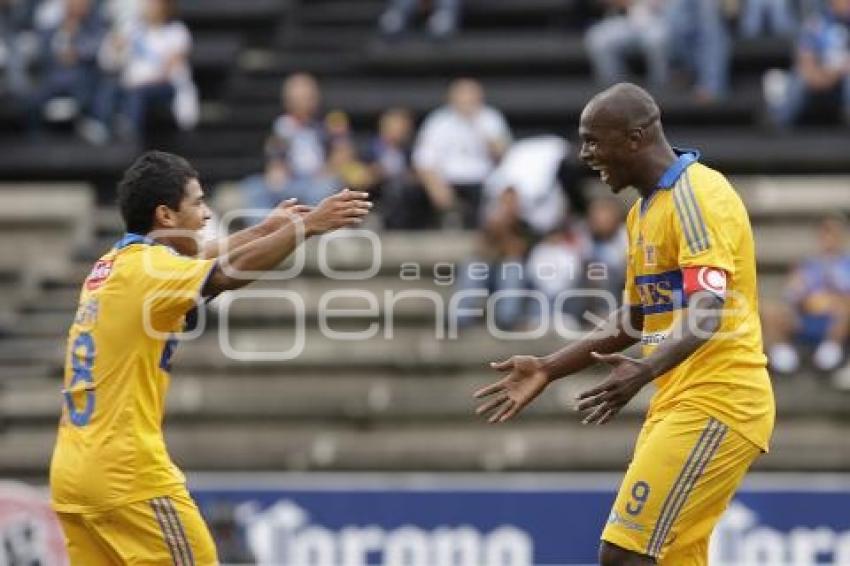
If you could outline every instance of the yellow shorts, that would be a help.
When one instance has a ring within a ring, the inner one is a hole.
[[[100,513],[58,513],[64,534],[71,566],[142,565],[209,566],[218,564],[214,542],[194,502],[186,491],[167,496],[133,503]]]
[[[627,471],[601,538],[605,541],[627,550],[654,558],[662,565],[689,566],[704,566],[708,564],[708,544],[712,530],[726,508],[750,466],[761,453],[758,447],[722,423],[696,408],[683,408],[674,411],[659,420],[646,423],[638,438],[633,459]]]

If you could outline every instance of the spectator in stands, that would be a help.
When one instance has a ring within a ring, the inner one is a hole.
[[[670,36],[670,51],[672,60],[680,64],[695,77],[694,95],[697,102],[710,103],[722,98],[727,94],[729,77],[730,41],[722,10],[722,2],[715,0],[668,0],[668,28]]]
[[[320,95],[318,84],[313,76],[303,73],[297,73],[288,77],[284,82],[282,92],[284,113],[275,120],[272,132],[278,143],[285,162],[288,176],[287,195],[298,198],[302,204],[313,205],[332,193],[336,187],[334,179],[327,174],[326,165],[329,135],[319,117]]]
[[[106,31],[105,23],[91,0],[65,0],[62,17],[57,24],[44,30],[41,36],[37,66],[40,71],[38,85],[27,105],[30,126],[33,131],[38,130],[42,122],[46,105],[58,97],[69,97],[76,103],[79,116],[91,111],[93,89],[98,77],[96,57]]]
[[[534,246],[529,255],[526,268],[532,288],[545,296],[545,305],[541,305],[538,301],[530,301],[530,316],[533,321],[531,326],[537,326],[548,317],[550,324],[556,324],[558,318],[566,328],[577,328],[582,309],[585,303],[584,297],[570,296],[571,292],[580,289],[583,278],[583,239],[574,222],[568,222],[553,230]],[[541,308],[546,308],[547,314],[542,313]]]
[[[328,113],[325,122],[329,143],[327,166],[329,173],[336,181],[336,188],[340,189],[344,187],[365,191],[371,188],[373,184],[372,170],[359,156],[352,134],[348,117],[344,112],[336,110]]]
[[[786,287],[786,302],[782,304],[766,303],[762,310],[764,331],[771,366],[778,372],[789,373],[796,371],[801,363],[798,349],[814,352],[813,361],[815,367],[823,371],[835,370],[842,363],[850,329],[850,254],[846,246],[847,221],[843,216],[837,215],[823,219],[818,232],[819,248],[817,255],[804,260],[791,272]]]
[[[621,303],[622,291],[625,285],[628,239],[624,223],[623,204],[617,197],[599,197],[590,202],[587,219],[587,234],[584,246],[584,279],[583,288],[604,292],[607,298],[590,298],[583,307],[600,318],[608,317],[611,306],[618,307]]]
[[[188,27],[176,18],[176,0],[145,0],[141,20],[128,27],[124,18],[115,21],[109,40],[100,56],[101,65],[105,71],[115,73],[114,79],[103,86],[98,96],[97,122],[88,124],[84,133],[91,142],[102,143],[108,140],[111,134],[111,123],[118,107],[116,127],[120,135],[134,139],[143,136],[148,117],[152,111],[165,110],[181,129],[191,129],[197,124],[199,117],[199,101],[189,62],[192,40]]]
[[[626,80],[627,76],[626,61],[628,56],[634,52],[640,52],[646,59],[649,83],[659,88],[667,83],[669,62],[668,46],[668,34],[664,12],[664,0],[607,0],[610,14],[590,27],[585,36],[585,46],[594,69],[595,78],[600,84],[609,85]]]
[[[244,219],[245,223],[252,225],[262,220],[270,210],[287,198],[291,198],[287,193],[287,186],[290,180],[290,175],[287,164],[285,150],[282,143],[277,138],[271,137],[266,141],[265,152],[265,167],[263,173],[251,175],[242,180],[239,185],[243,201],[250,211]]]
[[[619,306],[625,281],[627,250],[627,236],[625,228],[622,201],[613,197],[598,197],[589,203],[586,221],[572,217],[560,228],[552,231],[531,251],[528,262],[528,270],[533,286],[547,297],[549,311],[552,316],[559,316],[570,322],[567,326],[577,326],[586,320],[585,316],[587,312],[603,319],[610,315],[610,308]],[[573,294],[558,300],[559,295],[571,291],[577,291]]]
[[[765,93],[770,117],[774,126],[785,127],[795,124],[812,97],[840,93],[845,122],[850,123],[850,33],[847,28],[850,23],[850,0],[829,0],[828,7],[806,21],[797,44],[795,67],[789,76],[777,70],[769,71],[765,76]]]
[[[755,38],[764,34],[766,28],[765,23],[770,22],[771,31],[775,34],[785,36],[792,34],[796,28],[797,23],[790,0],[742,0],[739,13],[739,30],[742,37],[749,38]]]
[[[518,141],[512,144],[497,167],[485,182],[485,202],[492,202],[507,187],[513,188],[517,193],[522,218],[537,236],[541,237],[563,225],[566,213],[584,216],[587,204],[576,180],[570,159],[570,145],[564,138],[552,135],[542,135]]]
[[[0,81],[0,94],[8,93],[15,98],[19,98],[26,94],[30,88],[29,78],[27,74],[27,70],[26,39],[33,34],[29,31],[32,26],[36,4],[35,0],[0,0],[0,67],[3,73],[3,77]]]
[[[445,38],[454,34],[458,27],[460,12],[460,0],[432,0],[433,10],[427,22],[427,29],[430,36],[437,39]],[[411,19],[416,11],[420,0],[388,0],[386,8],[379,20],[379,27],[382,34],[388,37],[396,37],[405,32]]]
[[[449,87],[448,104],[431,112],[421,126],[413,152],[414,166],[433,205],[439,213],[450,213],[443,218],[446,225],[459,224],[468,229],[479,226],[479,213],[483,182],[492,171],[510,142],[511,134],[506,120],[499,111],[484,104],[484,93],[480,84],[472,79],[456,79]],[[452,218],[458,214],[460,218]]]
[[[394,108],[386,111],[379,117],[378,134],[371,143],[369,151],[369,159],[375,184],[376,197],[385,228],[390,229],[421,229],[427,227],[432,216],[430,202],[415,179],[410,162],[410,146],[413,130],[413,117],[407,109]]]
[[[522,291],[526,288],[524,269],[525,258],[533,237],[520,212],[520,204],[517,192],[512,187],[502,191],[486,212],[478,242],[478,254],[468,263],[461,266],[458,281],[459,291],[486,289],[490,294],[502,291]],[[525,301],[523,295],[509,293],[493,301],[493,312],[497,327],[504,330],[515,330],[524,319]],[[466,297],[458,301],[459,313],[481,306],[480,297]],[[475,316],[463,313],[458,320],[459,327],[466,327],[475,322]],[[487,269],[478,269],[486,265]]]

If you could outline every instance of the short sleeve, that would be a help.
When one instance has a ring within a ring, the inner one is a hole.
[[[201,298],[202,289],[211,274],[215,264],[214,259],[199,259],[183,256],[164,246],[147,246],[142,253],[141,277],[144,282],[146,308],[156,320],[166,325],[179,321],[192,307],[196,306]]]
[[[626,222],[628,238],[628,251],[627,255],[624,297],[624,303],[627,305],[641,305],[641,300],[637,287],[635,284],[635,275],[636,271],[634,265],[636,244],[633,231],[634,217],[640,205],[641,200],[638,200],[628,214]]]
[[[735,253],[736,239],[740,231],[740,219],[736,218],[736,213],[744,213],[724,196],[723,187],[715,186],[712,179],[696,188],[693,183],[693,176],[686,172],[672,191],[675,210],[674,230],[678,241],[678,263],[681,268],[698,266],[713,267],[724,270],[732,277],[735,273]]]

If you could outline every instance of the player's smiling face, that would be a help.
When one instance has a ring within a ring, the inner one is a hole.
[[[628,137],[626,131],[607,120],[604,112],[599,111],[597,107],[591,103],[582,112],[579,129],[579,134],[581,141],[580,157],[590,168],[599,173],[601,180],[617,193],[631,185],[629,170],[632,156]]]
[[[173,211],[173,230],[183,232],[187,235],[170,238],[171,245],[181,254],[194,257],[199,251],[196,236],[211,217],[211,213],[204,200],[204,194],[200,184],[197,179],[191,179],[187,184],[184,190],[184,196],[177,211]]]

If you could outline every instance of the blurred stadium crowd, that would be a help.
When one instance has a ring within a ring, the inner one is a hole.
[[[607,307],[577,300],[557,307],[554,298],[566,289],[602,288],[616,294],[623,284],[626,248],[622,207],[608,196],[589,196],[581,190],[574,148],[558,131],[516,140],[505,114],[487,102],[487,93],[476,78],[455,79],[448,88],[444,104],[420,117],[407,107],[386,108],[370,133],[354,132],[345,107],[325,111],[319,81],[309,73],[300,72],[289,75],[281,86],[282,113],[269,125],[264,148],[265,169],[239,181],[239,198],[246,207],[266,211],[288,197],[311,205],[344,186],[371,190],[379,204],[382,230],[464,229],[478,231],[476,251],[459,271],[458,290],[485,288],[491,292],[532,289],[546,297],[549,311],[576,326],[587,309],[603,314]],[[16,104],[29,136],[38,141],[48,122],[71,120],[76,135],[95,147],[117,140],[143,140],[153,112],[162,115],[182,129],[191,130],[199,121],[200,105],[190,66],[193,33],[182,23],[176,0],[3,0],[0,4],[0,57],[5,98]],[[850,121],[850,0],[589,0],[581,4],[586,52],[599,87],[635,77],[636,68],[655,91],[688,89],[695,103],[708,106],[736,95],[730,88],[730,47],[737,37],[785,36],[794,52],[792,68],[763,71],[764,125],[783,131],[798,122],[806,106],[830,96],[839,101],[834,121]],[[819,249],[789,274],[785,301],[767,301],[764,307],[767,347],[773,369],[782,373],[794,373],[808,353],[817,369],[831,373],[844,365],[850,315],[850,254],[845,246],[846,219],[837,214],[824,219],[819,230]],[[413,23],[423,19],[428,35],[439,43],[463,33],[462,0],[388,0],[375,26],[389,48],[410,38]],[[519,297],[501,301],[495,315],[500,328],[522,329],[540,318],[540,304]],[[589,266],[605,266],[607,275],[601,283],[587,276]],[[484,277],[471,277],[469,266],[483,262],[490,267]],[[834,383],[850,389],[850,370]],[[466,316],[460,326],[481,322]],[[554,276],[540,277],[552,265]]]
[[[0,472],[42,479],[53,442],[66,327],[73,316],[81,282],[98,256],[121,235],[112,201],[115,176],[146,146],[183,153],[200,169],[219,214],[251,208],[246,223],[290,197],[310,205],[345,186],[371,191],[378,208],[368,227],[381,235],[383,266],[372,282],[353,281],[377,297],[421,287],[435,297],[473,290],[454,322],[464,332],[454,344],[434,339],[433,303],[400,304],[396,339],[329,345],[310,327],[304,356],[287,364],[225,360],[217,341],[184,345],[169,405],[169,443],[182,467],[191,470],[389,470],[620,469],[643,398],[605,430],[579,430],[563,416],[575,393],[566,383],[508,436],[473,422],[469,393],[482,383],[485,362],[522,349],[547,351],[564,342],[558,335],[519,344],[482,337],[482,323],[521,333],[554,316],[568,328],[588,326],[586,311],[603,317],[612,305],[581,291],[605,291],[620,301],[627,252],[623,222],[627,208],[577,162],[576,111],[597,90],[622,79],[645,83],[659,98],[677,134],[692,134],[707,163],[741,178],[761,248],[763,332],[783,415],[774,453],[762,465],[771,470],[847,470],[846,401],[820,385],[850,391],[850,260],[847,186],[830,184],[849,174],[847,123],[850,118],[850,0],[304,0],[0,0],[0,181],[33,200],[30,224],[87,208],[74,204],[79,188],[17,188],[20,181],[109,180],[82,220],[93,234],[82,251],[69,244],[68,229],[48,244],[26,242],[22,208],[0,191],[0,221],[7,237],[0,244],[0,372],[21,377],[13,388],[1,384]],[[232,308],[233,326],[245,344],[278,344],[295,326],[285,304],[261,301]],[[71,265],[19,301],[20,280],[6,277],[29,266],[21,255],[46,265],[63,254]],[[293,289],[304,297],[313,324],[321,291],[353,288],[351,282],[329,281],[308,268],[304,278],[265,287]],[[209,513],[223,557],[242,561],[246,552],[233,529],[232,508]],[[551,29],[576,37],[580,63],[561,57]],[[354,244],[335,256],[340,264],[365,267]],[[411,283],[399,277],[408,261],[420,266],[426,276]],[[495,293],[503,294],[492,313],[474,314]],[[231,36],[240,34],[239,57],[227,56]],[[564,26],[556,7],[570,5],[569,22]],[[779,59],[762,39],[782,43]],[[756,84],[734,81],[741,67]],[[517,37],[500,35],[517,20]],[[815,173],[838,174],[818,184]],[[736,65],[736,47],[749,49]],[[557,300],[572,289],[577,299]]]

